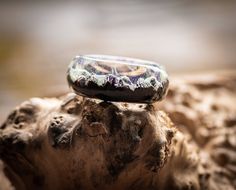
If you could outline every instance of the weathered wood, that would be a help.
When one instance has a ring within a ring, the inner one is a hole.
[[[236,89],[236,76],[218,77],[211,78],[180,81],[175,80],[175,85],[171,88],[167,99],[160,104],[149,105],[120,103],[111,103],[79,97],[74,94],[68,94],[59,98],[34,98],[23,103],[12,112],[0,128],[0,156],[5,166],[5,174],[16,189],[161,189],[232,189],[236,188],[235,176],[236,143],[234,138],[236,134],[236,110],[234,106]],[[166,113],[158,109],[164,109],[175,124],[174,126]],[[1,186],[10,182],[5,179]],[[8,189],[12,188],[8,184]]]

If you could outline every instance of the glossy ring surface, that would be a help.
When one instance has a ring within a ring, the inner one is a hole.
[[[81,56],[76,56],[72,61],[68,68],[67,77],[68,83],[77,94],[91,98],[96,98],[108,101],[128,102],[149,103],[161,100],[165,97],[169,83],[167,74],[163,67],[154,62],[131,58],[115,56],[101,55],[83,55]]]

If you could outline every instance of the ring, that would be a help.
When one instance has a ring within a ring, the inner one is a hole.
[[[144,60],[125,57],[104,55],[81,55],[74,58],[68,68],[67,75],[68,84],[73,89],[76,94],[87,97],[100,99],[106,101],[126,102],[149,103],[162,100],[166,95],[169,83],[168,76],[163,67],[154,62]]]

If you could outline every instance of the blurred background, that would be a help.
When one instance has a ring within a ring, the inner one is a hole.
[[[222,70],[236,70],[236,1],[207,0],[203,1],[177,0],[173,1],[167,0],[158,1],[150,0],[134,0],[130,1],[122,0],[83,0],[78,1],[0,1],[0,123],[14,107],[31,96],[44,96],[69,91],[65,75],[69,62],[75,55],[97,53],[127,56],[157,61],[165,66],[171,76],[195,72],[204,72]]]

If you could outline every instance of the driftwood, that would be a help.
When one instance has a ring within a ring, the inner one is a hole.
[[[186,79],[182,80],[172,79],[172,85],[166,99],[161,103],[151,105],[120,103],[110,103],[80,97],[70,93],[59,98],[33,98],[23,103],[12,112],[0,128],[0,172],[0,189],[126,189],[198,189],[223,190],[236,188],[236,112],[235,104],[236,100],[236,77],[232,75],[207,75],[200,78],[196,77],[192,80]]]

